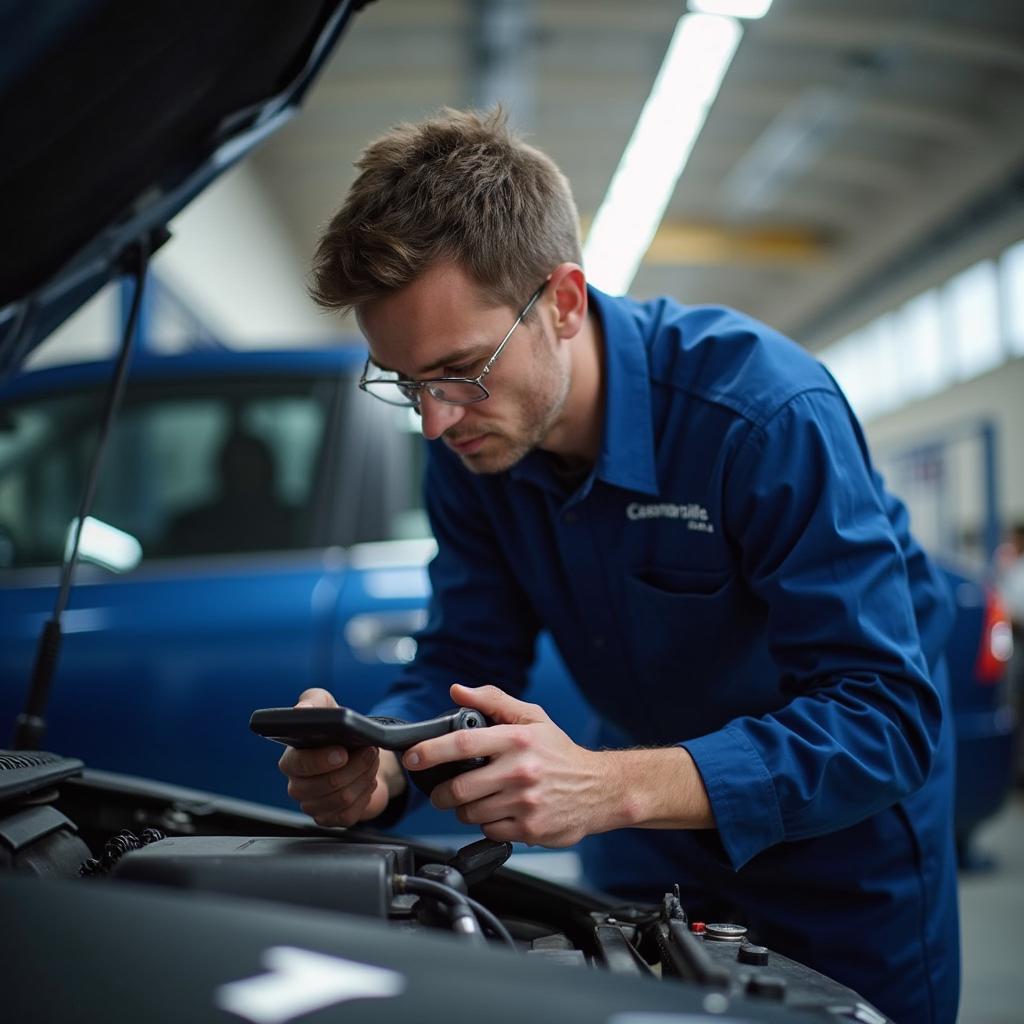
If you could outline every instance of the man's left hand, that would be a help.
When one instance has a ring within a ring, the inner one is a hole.
[[[489,839],[558,847],[570,846],[589,834],[608,829],[601,755],[576,745],[548,716],[541,707],[515,699],[494,685],[475,688],[454,684],[450,691],[455,704],[480,710],[496,724],[480,730],[461,730],[417,744],[405,753],[402,763],[413,771],[472,757],[488,757],[490,763],[435,787],[430,800],[438,809],[455,809],[460,822],[479,825]]]

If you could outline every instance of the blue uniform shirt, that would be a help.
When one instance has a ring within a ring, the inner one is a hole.
[[[952,752],[941,651],[953,610],[942,580],[909,532],[905,508],[883,488],[854,415],[828,372],[801,348],[758,322],[728,309],[615,299],[590,289],[591,307],[601,323],[606,355],[603,442],[596,464],[580,486],[567,485],[548,454],[536,450],[507,472],[474,477],[440,441],[430,445],[425,499],[440,549],[430,568],[434,599],[417,655],[376,713],[416,719],[449,705],[450,682],[493,683],[515,694],[523,689],[538,629],[548,628],[580,688],[604,721],[605,746],[683,744],[694,758],[710,797],[718,831],[629,830],[587,840],[584,860],[592,882],[627,896],[656,898],[677,880],[690,907],[745,920],[761,941],[847,982],[899,1020],[953,1019],[957,1000],[958,952],[951,812]]]

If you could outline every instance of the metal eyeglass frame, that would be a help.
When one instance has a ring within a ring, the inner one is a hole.
[[[464,405],[475,404],[490,397],[490,393],[484,385],[483,380],[489,373],[512,335],[541,296],[549,281],[545,280],[530,298],[495,351],[476,378],[442,377],[420,380],[376,378],[368,380],[367,375],[372,359],[368,356],[358,385],[359,389],[386,403],[400,407],[420,408],[419,392],[425,389],[437,401],[451,405]],[[452,401],[434,393],[433,387],[440,384],[474,384],[480,391],[479,397],[471,398],[465,401]],[[408,396],[406,402],[392,402],[366,385],[379,382],[393,385],[398,389],[407,389],[417,394]]]

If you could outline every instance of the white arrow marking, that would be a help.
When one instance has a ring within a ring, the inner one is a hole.
[[[256,1024],[279,1024],[330,1005],[354,999],[395,997],[407,987],[404,977],[395,971],[293,947],[272,947],[263,954],[262,963],[271,973],[225,984],[216,989],[215,998],[217,1006]]]

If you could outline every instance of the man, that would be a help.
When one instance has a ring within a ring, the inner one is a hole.
[[[440,550],[431,566],[433,605],[415,657],[376,713],[418,720],[454,703],[479,709],[499,724],[423,742],[404,754],[287,750],[281,761],[293,798],[322,825],[346,825],[392,815],[410,795],[406,772],[469,756],[486,756],[489,764],[435,788],[431,800],[494,838],[560,847],[582,840],[589,880],[624,895],[655,898],[676,880],[693,914],[742,919],[759,940],[854,987],[899,1021],[953,1020],[957,1003],[958,949],[951,815],[951,741],[940,652],[951,611],[942,583],[908,530],[906,513],[873,471],[859,426],[831,377],[809,354],[761,324],[731,310],[612,298],[586,285],[569,185],[550,159],[510,135],[501,116],[446,111],[430,121],[396,128],[366,149],[347,199],[322,236],[316,257],[313,295],[327,309],[354,309],[371,351],[360,386],[378,398],[416,408],[429,446],[425,499]],[[549,629],[581,689],[605,722],[601,750],[576,746],[540,708],[517,699],[541,627]],[[334,703],[325,691],[308,691],[299,704]]]

